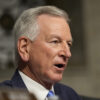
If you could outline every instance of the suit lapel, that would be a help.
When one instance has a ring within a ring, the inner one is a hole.
[[[64,98],[65,96],[63,92],[64,91],[60,91],[62,90],[61,87],[62,87],[61,84],[57,83],[54,85],[54,88],[55,94],[59,96],[61,100],[69,100],[66,98]]]
[[[18,88],[22,88],[26,89],[26,87],[18,71],[18,69],[17,69],[14,75],[11,80],[12,86],[13,87]]]
[[[58,83],[57,82],[54,86],[54,90],[56,95],[59,95],[59,97],[62,97],[62,94]]]

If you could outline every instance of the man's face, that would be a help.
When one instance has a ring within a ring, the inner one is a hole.
[[[69,26],[63,18],[59,17],[55,17],[47,15],[41,15],[38,17],[39,31],[40,32],[35,41],[32,42],[30,46],[29,57],[29,66],[33,75],[37,81],[41,82],[54,83],[60,81],[62,78],[63,73],[67,65],[68,61],[71,56],[70,47],[72,44],[72,39]]]

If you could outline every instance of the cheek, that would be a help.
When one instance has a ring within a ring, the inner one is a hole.
[[[36,65],[40,67],[43,67],[44,70],[45,66],[47,67],[52,66],[50,65],[54,62],[53,61],[57,55],[58,51],[58,49],[54,47],[49,45],[49,44],[44,43],[44,44],[37,46],[36,45],[34,50],[34,48],[31,49],[30,56],[32,64],[32,65],[36,66]]]
[[[46,56],[51,58],[55,56],[56,54],[57,56],[57,54],[59,50],[59,49],[55,47],[50,45],[51,44],[46,44],[43,50],[43,51],[46,55]]]
[[[32,66],[36,66],[43,67],[47,65],[47,62],[48,64],[51,58],[52,53],[49,51],[52,51],[48,48],[45,48],[42,46],[43,47],[39,46],[38,47],[34,47],[36,48],[34,49],[35,48],[31,49],[30,54],[30,61],[32,64]]]
[[[37,55],[38,59],[37,57],[38,61],[37,61],[39,65],[40,68],[41,66],[41,70],[44,71],[46,70],[48,73],[48,71],[52,65],[54,61],[56,54],[57,56],[57,51],[55,49],[48,46],[43,45],[45,46],[43,47],[38,49],[39,51],[38,50]]]
[[[45,63],[51,63],[54,59],[56,55],[57,57],[57,50],[54,48],[46,47],[48,48],[45,48],[43,52],[44,52],[44,57],[45,61],[48,61]]]

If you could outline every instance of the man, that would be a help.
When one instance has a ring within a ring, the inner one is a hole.
[[[30,92],[34,94],[38,100],[47,100],[47,95],[49,91],[50,90],[51,90],[63,100],[80,100],[79,96],[70,88],[64,85],[57,83],[58,82],[62,79],[63,73],[67,65],[68,61],[71,56],[70,48],[72,44],[72,38],[68,22],[69,22],[69,20],[68,16],[64,11],[52,6],[43,6],[41,7],[31,8],[31,9],[24,11],[17,21],[14,28],[14,32],[16,36],[16,60],[18,67],[16,72],[12,79],[12,80],[1,83],[1,86],[8,86],[13,88],[17,87],[18,88],[25,88]]]

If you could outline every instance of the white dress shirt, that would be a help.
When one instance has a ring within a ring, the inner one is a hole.
[[[49,90],[44,87],[40,84],[33,80],[22,72],[20,70],[19,73],[25,84],[29,92],[33,94],[33,96],[34,94],[37,99],[38,100],[47,100],[47,98],[46,97],[49,91]],[[51,90],[54,92],[54,90],[53,85]]]

